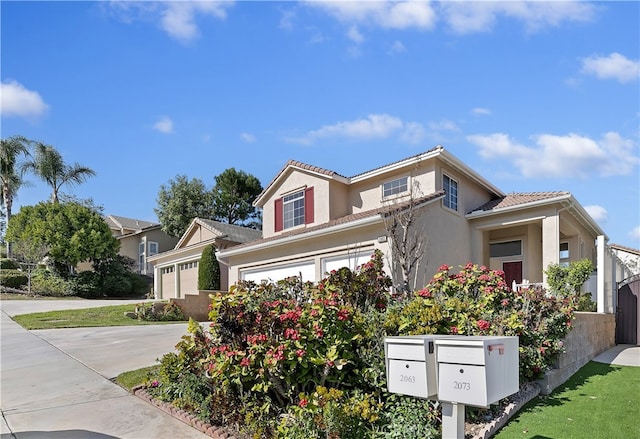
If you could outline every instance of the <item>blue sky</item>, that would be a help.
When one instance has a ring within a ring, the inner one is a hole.
[[[266,185],[290,158],[350,176],[442,145],[505,192],[570,190],[615,243],[640,249],[640,66],[640,2],[322,2],[1,2],[2,138],[18,134],[56,146],[67,162],[80,162],[98,173],[85,184],[64,191],[104,206],[105,213],[154,221],[158,188],[177,175],[199,178],[211,187],[214,177],[230,166],[251,173]],[[14,210],[49,198],[48,188],[30,176],[33,185],[19,191]]]

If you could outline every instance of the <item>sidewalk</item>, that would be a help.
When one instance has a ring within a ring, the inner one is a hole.
[[[1,398],[0,405],[3,417],[0,427],[3,439],[88,438],[92,439],[129,438],[166,438],[205,439],[207,436],[132,395],[96,371],[80,362],[42,338],[24,329],[10,319],[3,309],[0,313],[1,355]],[[132,350],[131,355],[136,356],[136,351]],[[94,340],[98,346],[100,341]]]
[[[628,345],[620,344],[600,354],[593,359],[593,361],[603,363],[626,366],[635,366],[640,367],[640,346]]]

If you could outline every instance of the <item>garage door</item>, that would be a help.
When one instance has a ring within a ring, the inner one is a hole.
[[[315,276],[315,263],[311,261],[299,263],[283,265],[253,270],[245,270],[241,271],[241,279],[247,281],[253,281],[257,283],[264,281],[277,281],[288,277],[301,275],[303,281],[316,281]]]
[[[367,262],[371,259],[371,255],[372,251],[364,251],[357,254],[344,255],[328,258],[324,258],[322,261],[322,273],[325,273],[345,267],[349,268],[351,270],[355,270],[355,268]]]

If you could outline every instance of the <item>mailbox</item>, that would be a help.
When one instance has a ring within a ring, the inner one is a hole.
[[[436,336],[401,336],[399,337],[387,337],[384,342],[387,379],[387,387],[389,392],[424,398],[436,397],[437,388],[435,346]]]
[[[482,407],[486,407],[514,393],[519,391],[519,345],[517,337],[484,336],[452,336],[444,338],[439,338],[435,340],[438,369],[438,385],[437,393],[439,401],[444,401]]]

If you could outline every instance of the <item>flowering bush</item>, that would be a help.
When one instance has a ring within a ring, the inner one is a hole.
[[[385,325],[390,334],[446,334],[518,336],[520,345],[520,376],[526,380],[538,378],[547,367],[551,366],[563,349],[561,340],[570,329],[573,316],[573,304],[569,298],[558,298],[548,295],[541,288],[523,289],[513,293],[504,280],[504,273],[469,263],[458,274],[450,274],[450,267],[443,264],[425,288],[416,292],[412,300],[390,313]]]

